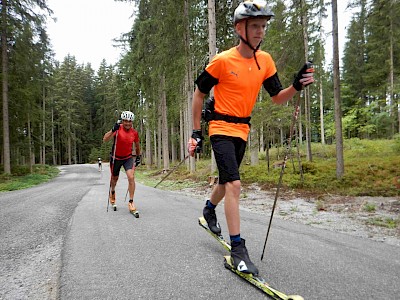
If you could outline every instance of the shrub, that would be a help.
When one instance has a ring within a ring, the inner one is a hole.
[[[12,175],[17,176],[23,176],[29,174],[30,174],[30,170],[29,166],[25,165],[15,165],[17,166],[12,166],[12,167],[11,171]]]
[[[317,173],[317,169],[315,164],[311,162],[307,161],[306,161],[302,163],[302,169],[304,174],[308,173],[309,174],[315,175]]]
[[[400,134],[396,134],[394,137],[392,148],[393,152],[397,154],[400,154]]]

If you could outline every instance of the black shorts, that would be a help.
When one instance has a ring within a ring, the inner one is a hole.
[[[130,158],[122,160],[114,159],[116,160],[111,159],[110,162],[110,168],[113,176],[119,176],[119,173],[122,166],[124,167],[125,171],[130,170],[128,169],[133,169],[134,163],[133,157],[130,157]]]
[[[219,174],[219,184],[223,184],[237,180],[240,180],[239,168],[244,156],[247,142],[242,139],[238,137],[233,137],[221,135],[212,135],[210,139],[214,153],[216,162],[218,168]]]

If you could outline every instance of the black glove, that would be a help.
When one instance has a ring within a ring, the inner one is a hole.
[[[300,81],[300,79],[303,79],[303,74],[306,74],[310,72],[305,71],[313,67],[313,63],[310,61],[308,61],[300,70],[297,75],[296,75],[293,83],[293,87],[298,91],[302,90],[303,86],[303,85]],[[306,87],[308,85],[307,83]]]
[[[196,149],[196,153],[198,153],[202,152],[203,142],[204,138],[201,130],[193,130],[191,137],[196,140],[197,144]]]
[[[111,128],[112,132],[118,131],[116,130],[119,130],[120,126],[120,123],[116,122],[118,123],[115,123],[112,129]]]
[[[141,155],[137,155],[135,159],[135,167],[137,167],[141,162]]]

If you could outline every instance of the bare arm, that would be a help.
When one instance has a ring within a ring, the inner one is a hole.
[[[111,129],[110,131],[106,132],[103,137],[103,142],[107,142],[107,141],[111,140],[112,136],[113,137],[114,134]]]
[[[135,150],[136,156],[137,156],[141,155],[140,148],[140,143],[138,142],[136,143],[135,141]]]
[[[272,97],[272,101],[276,104],[283,104],[290,100],[297,92],[297,91],[292,85],[282,90],[276,95]]]
[[[197,88],[196,87],[193,97],[192,105],[193,125],[193,129],[196,130],[201,129],[201,116],[203,104],[203,101],[206,94],[204,94]]]

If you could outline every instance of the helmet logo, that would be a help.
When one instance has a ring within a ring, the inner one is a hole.
[[[134,114],[132,112],[128,111],[123,111],[121,114],[121,119],[124,120],[133,121],[134,119]]]

